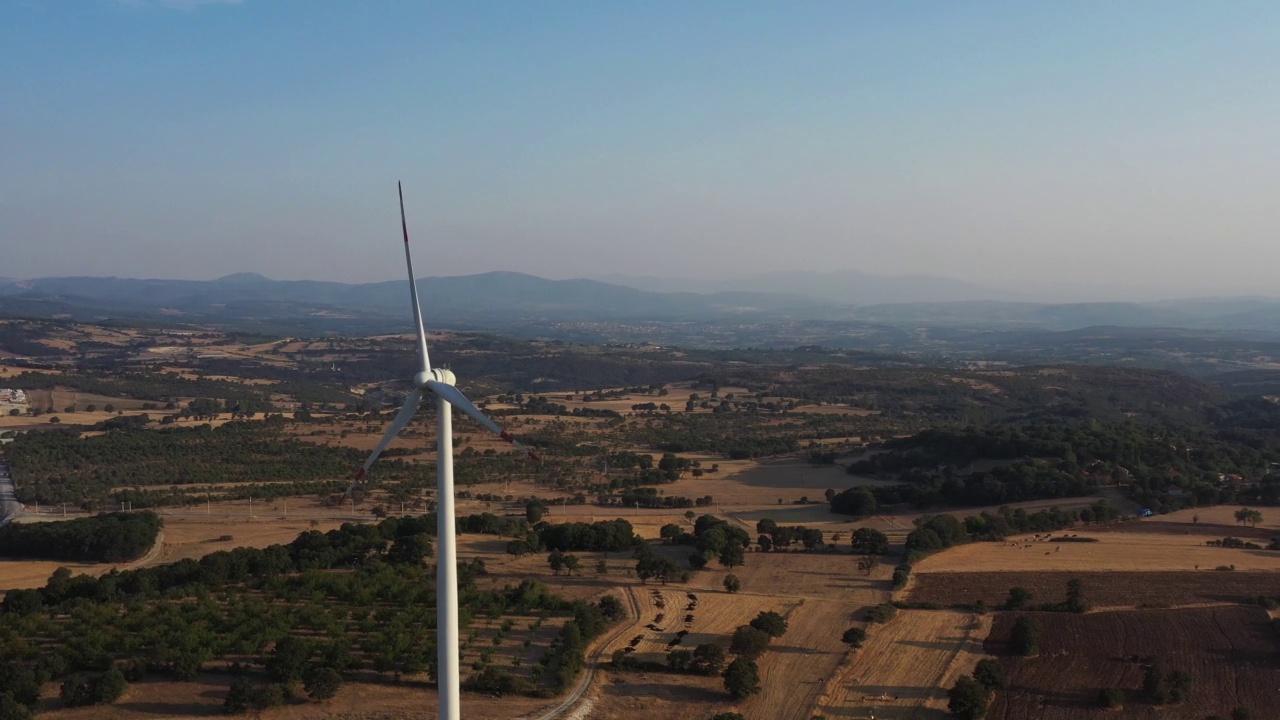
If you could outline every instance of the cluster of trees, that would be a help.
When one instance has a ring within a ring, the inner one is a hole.
[[[802,526],[782,526],[770,519],[766,518],[757,521],[756,530],[758,534],[757,541],[760,551],[765,552],[788,549],[795,543],[801,543],[806,550],[814,550],[824,545],[824,535],[821,530]]]
[[[742,700],[761,691],[759,671],[757,660],[767,649],[772,640],[783,636],[788,629],[786,620],[778,613],[771,611],[762,611],[747,625],[739,626],[731,636],[729,651],[736,656],[723,673],[725,688],[735,700]]]
[[[159,516],[151,512],[126,513],[114,512],[90,517],[57,522],[35,523],[12,523],[0,528],[0,557],[114,563],[127,562],[138,558],[153,547],[163,524]]]
[[[1052,531],[1071,527],[1080,522],[1098,523],[1111,522],[1119,517],[1119,512],[1105,500],[1098,500],[1090,506],[1077,510],[1046,509],[1030,513],[1020,508],[1001,507],[996,513],[984,512],[978,515],[965,517],[963,522],[948,514],[922,516],[915,521],[916,529],[907,535],[905,546],[909,557],[913,558],[972,540],[988,541],[1001,540],[1009,534]]]
[[[642,445],[673,453],[692,452],[715,452],[734,459],[743,459],[788,454],[801,450],[798,433],[767,424],[767,417],[727,413],[700,414],[674,413],[665,415],[654,416],[642,425],[630,426],[632,439]]]
[[[695,569],[701,569],[714,558],[723,566],[731,569],[745,564],[746,549],[750,543],[750,537],[746,531],[722,519],[709,515],[702,515],[697,518],[694,524],[694,551],[689,558],[690,565]]]
[[[7,650],[0,660],[0,693],[23,705],[33,703],[41,684],[86,673],[105,674],[116,664],[139,675],[159,673],[181,680],[191,680],[211,662],[237,663],[249,657],[274,684],[312,679],[316,693],[333,686],[326,667],[344,677],[358,669],[394,676],[435,670],[435,593],[424,560],[430,556],[435,517],[390,518],[373,526],[348,524],[330,532],[305,532],[288,545],[218,551],[202,558],[89,578],[60,568],[42,589],[9,591],[0,607],[0,634]],[[464,618],[510,614],[542,617],[568,615],[567,628],[549,652],[541,688],[571,676],[581,667],[581,650],[607,621],[623,612],[616,600],[588,609],[554,596],[537,583],[482,591],[474,581],[485,569],[478,559],[459,566],[460,602]]]
[[[48,504],[117,501],[116,488],[202,484],[232,484],[327,480],[340,491],[341,481],[361,461],[359,450],[325,446],[302,442],[285,434],[282,422],[232,422],[218,426],[122,430],[84,438],[75,429],[55,430],[21,435],[6,448],[19,498]],[[379,478],[416,478],[425,483],[429,478],[428,470],[393,460],[379,467]],[[134,507],[141,507],[150,497],[134,494]]]

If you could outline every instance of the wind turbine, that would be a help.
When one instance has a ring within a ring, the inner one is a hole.
[[[455,387],[456,377],[450,370],[430,367],[426,340],[411,260],[402,189],[398,183],[402,228],[413,315],[416,327],[421,368],[412,378],[413,389],[386,432],[349,485],[347,493],[364,479],[369,469],[394,438],[409,424],[427,394],[433,395],[437,403],[438,425],[437,537],[439,546],[437,561],[437,623],[439,720],[460,720],[459,646],[457,572],[451,408],[455,407],[514,446],[523,450],[533,461],[539,458],[482,412]]]

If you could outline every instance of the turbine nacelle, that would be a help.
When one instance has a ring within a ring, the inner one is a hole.
[[[439,382],[452,386],[456,385],[456,376],[448,369],[435,368],[429,371],[421,371],[415,374],[413,381],[414,387],[420,390],[427,391],[429,382]]]

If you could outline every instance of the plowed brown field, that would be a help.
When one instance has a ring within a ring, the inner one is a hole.
[[[909,602],[930,602],[946,607],[982,600],[991,608],[1004,602],[1011,587],[1023,587],[1032,593],[1032,603],[1056,602],[1064,599],[1067,582],[1075,577],[1082,581],[1085,599],[1095,608],[1168,607],[1183,605],[1251,602],[1260,595],[1275,595],[1280,592],[1280,572],[1224,572],[1205,570],[1197,572],[1082,572],[1060,571],[922,573],[914,576],[908,595]]]
[[[1042,628],[1040,655],[1029,658],[1004,656],[1001,661],[1008,676],[1010,690],[997,692],[988,720],[1089,720],[1120,717],[1138,720],[1226,717],[1237,707],[1249,708],[1255,718],[1275,718],[1280,675],[1276,636],[1266,613],[1257,607],[1218,607],[1189,609],[1107,612],[1081,615],[1050,613],[1037,614]],[[1143,657],[1158,657],[1165,671],[1184,670],[1193,676],[1189,700],[1175,706],[1156,708],[1138,697],[1144,674]],[[1000,613],[988,641],[987,650],[1002,650],[1016,617],[1011,613]],[[1095,699],[1100,688],[1112,687],[1124,690],[1127,698],[1122,712],[1096,707]]]

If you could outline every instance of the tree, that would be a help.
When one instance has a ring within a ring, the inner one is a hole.
[[[1083,599],[1083,588],[1081,580],[1072,578],[1067,584],[1067,596],[1065,604],[1065,609],[1070,612],[1083,613],[1089,609],[1089,604]]]
[[[109,704],[120,698],[127,691],[128,683],[123,673],[118,666],[112,664],[104,674],[97,679],[94,688],[95,702],[99,704]]]
[[[889,540],[885,534],[873,528],[857,528],[852,535],[852,547],[855,553],[867,555],[883,555],[889,553]]]
[[[723,585],[727,592],[732,593],[737,593],[741,588],[741,581],[735,574],[727,574],[723,581]]]
[[[847,644],[856,649],[861,647],[866,638],[866,633],[864,629],[856,627],[850,627],[842,634],[842,642]]]
[[[955,686],[948,691],[949,702],[948,707],[951,715],[961,720],[981,720],[985,717],[988,707],[988,700],[989,690],[969,676],[962,676],[957,679]]]
[[[673,543],[686,534],[680,526],[673,523],[669,523],[662,526],[660,530],[660,537],[669,543]]]
[[[606,575],[608,572],[608,565],[605,559],[601,559],[596,562],[595,570],[598,575]]]
[[[730,652],[743,658],[752,659],[759,657],[768,647],[770,640],[769,634],[749,625],[742,625],[737,628],[731,638],[730,647]]]
[[[725,687],[731,696],[736,700],[742,700],[761,691],[758,668],[755,662],[740,656],[728,665],[723,674]]]
[[[581,562],[578,556],[570,554],[565,554],[563,557],[563,561],[564,567],[570,575],[576,575],[580,574],[581,568]]]
[[[782,637],[787,632],[788,626],[786,621],[779,613],[772,611],[762,611],[750,622],[750,626],[767,634],[772,638]]]
[[[1013,587],[1009,590],[1007,599],[1003,607],[1007,610],[1017,610],[1026,607],[1030,601],[1032,597],[1031,593],[1023,587]]]
[[[229,714],[242,714],[248,712],[254,699],[254,688],[250,681],[242,677],[233,681],[224,702],[224,713]]]
[[[267,672],[272,679],[284,683],[295,682],[301,680],[311,653],[311,648],[307,642],[293,636],[286,636],[277,642],[275,647],[266,663]]]
[[[1114,708],[1122,706],[1124,702],[1124,694],[1123,690],[1114,687],[1100,688],[1097,702],[1100,707],[1107,708]]]
[[[857,563],[858,570],[864,575],[869,575],[874,571],[875,567],[879,564],[879,560],[878,556],[872,555],[868,555],[860,558]]]
[[[1231,720],[1253,720],[1253,713],[1248,708],[1242,707],[1237,707],[1232,710],[1231,716]]]
[[[688,672],[692,664],[693,658],[692,652],[687,650],[675,649],[668,653],[666,662],[668,667],[671,671],[681,673]]]
[[[725,649],[721,645],[713,643],[707,643],[696,646],[693,652],[693,659],[691,670],[704,675],[713,675],[721,671],[724,665],[726,657]]]
[[[547,506],[539,499],[534,498],[527,501],[525,506],[526,520],[531,524],[535,524],[539,522],[548,510]]]
[[[731,569],[745,564],[745,551],[744,546],[735,541],[728,541],[718,555],[718,561],[724,566]]]
[[[554,574],[558,576],[560,571],[564,569],[566,565],[565,561],[566,555],[558,550],[552,550],[548,556],[548,563]]]
[[[1040,626],[1037,620],[1028,616],[1022,616],[1015,621],[1011,636],[1011,649],[1016,655],[1031,656],[1039,653],[1040,633]]]
[[[710,720],[745,720],[745,717],[739,713],[733,712],[727,712],[723,713],[720,713],[712,717]]]
[[[335,696],[341,687],[342,679],[339,673],[331,667],[319,667],[314,669],[308,674],[304,687],[309,697],[314,700],[326,700]]]
[[[0,720],[30,720],[32,716],[30,709],[25,705],[15,700],[13,696],[7,692],[0,693]]]
[[[1004,672],[998,661],[989,658],[978,661],[973,674],[973,679],[990,691],[1007,688],[1007,680]]]
[[[1248,524],[1255,527],[1258,523],[1262,521],[1262,515],[1260,511],[1245,507],[1243,507],[1234,513],[1235,519],[1242,524]]]

